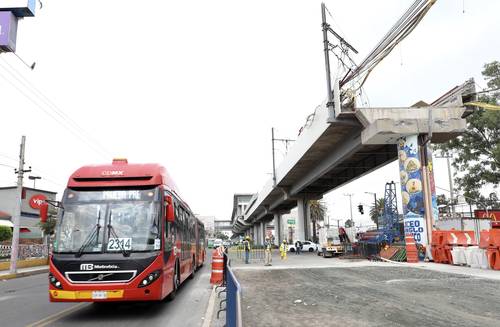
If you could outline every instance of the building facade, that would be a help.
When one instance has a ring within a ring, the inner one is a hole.
[[[20,238],[42,238],[42,232],[38,224],[40,220],[39,215],[40,204],[45,200],[51,200],[55,201],[57,193],[49,191],[25,187],[24,187],[22,203],[21,204],[20,231]],[[8,220],[12,222],[12,216],[15,214],[16,202],[18,198],[17,189],[16,185],[11,187],[0,187],[0,210],[2,213],[0,219]]]

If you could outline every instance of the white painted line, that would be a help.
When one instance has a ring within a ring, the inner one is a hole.
[[[89,305],[89,303],[85,302],[83,302],[56,313],[36,322],[26,326],[27,327],[41,327],[46,326],[69,314],[85,306]]]
[[[212,290],[209,300],[206,312],[205,311],[204,319],[205,317],[202,327],[210,327],[213,313],[215,302],[215,293],[216,295],[215,289],[215,285],[214,287],[213,285]]]

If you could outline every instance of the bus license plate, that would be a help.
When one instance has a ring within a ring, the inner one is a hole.
[[[105,291],[92,291],[92,299],[107,299],[107,292]]]

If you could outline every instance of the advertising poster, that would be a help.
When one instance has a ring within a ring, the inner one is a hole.
[[[427,244],[427,236],[424,215],[425,211],[424,206],[423,188],[422,183],[421,164],[419,154],[418,139],[417,135],[404,137],[399,139],[398,144],[398,157],[403,208],[405,235],[413,234],[416,242],[422,244]]]
[[[437,198],[435,182],[433,160],[432,151],[429,146],[428,148],[427,146],[428,160],[428,165],[429,173],[430,187],[432,203],[432,207],[431,210],[434,221],[437,221],[439,218],[439,212],[437,204]]]

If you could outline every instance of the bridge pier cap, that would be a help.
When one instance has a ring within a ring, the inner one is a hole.
[[[417,108],[413,107],[407,108],[360,108],[356,109],[355,114],[356,118],[361,122],[364,128],[361,133],[361,140],[363,144],[397,144],[399,138],[415,135],[432,133],[432,139],[433,143],[442,143],[459,135],[465,131],[466,127],[466,121],[462,117],[465,111],[465,107],[440,107],[426,106]]]

